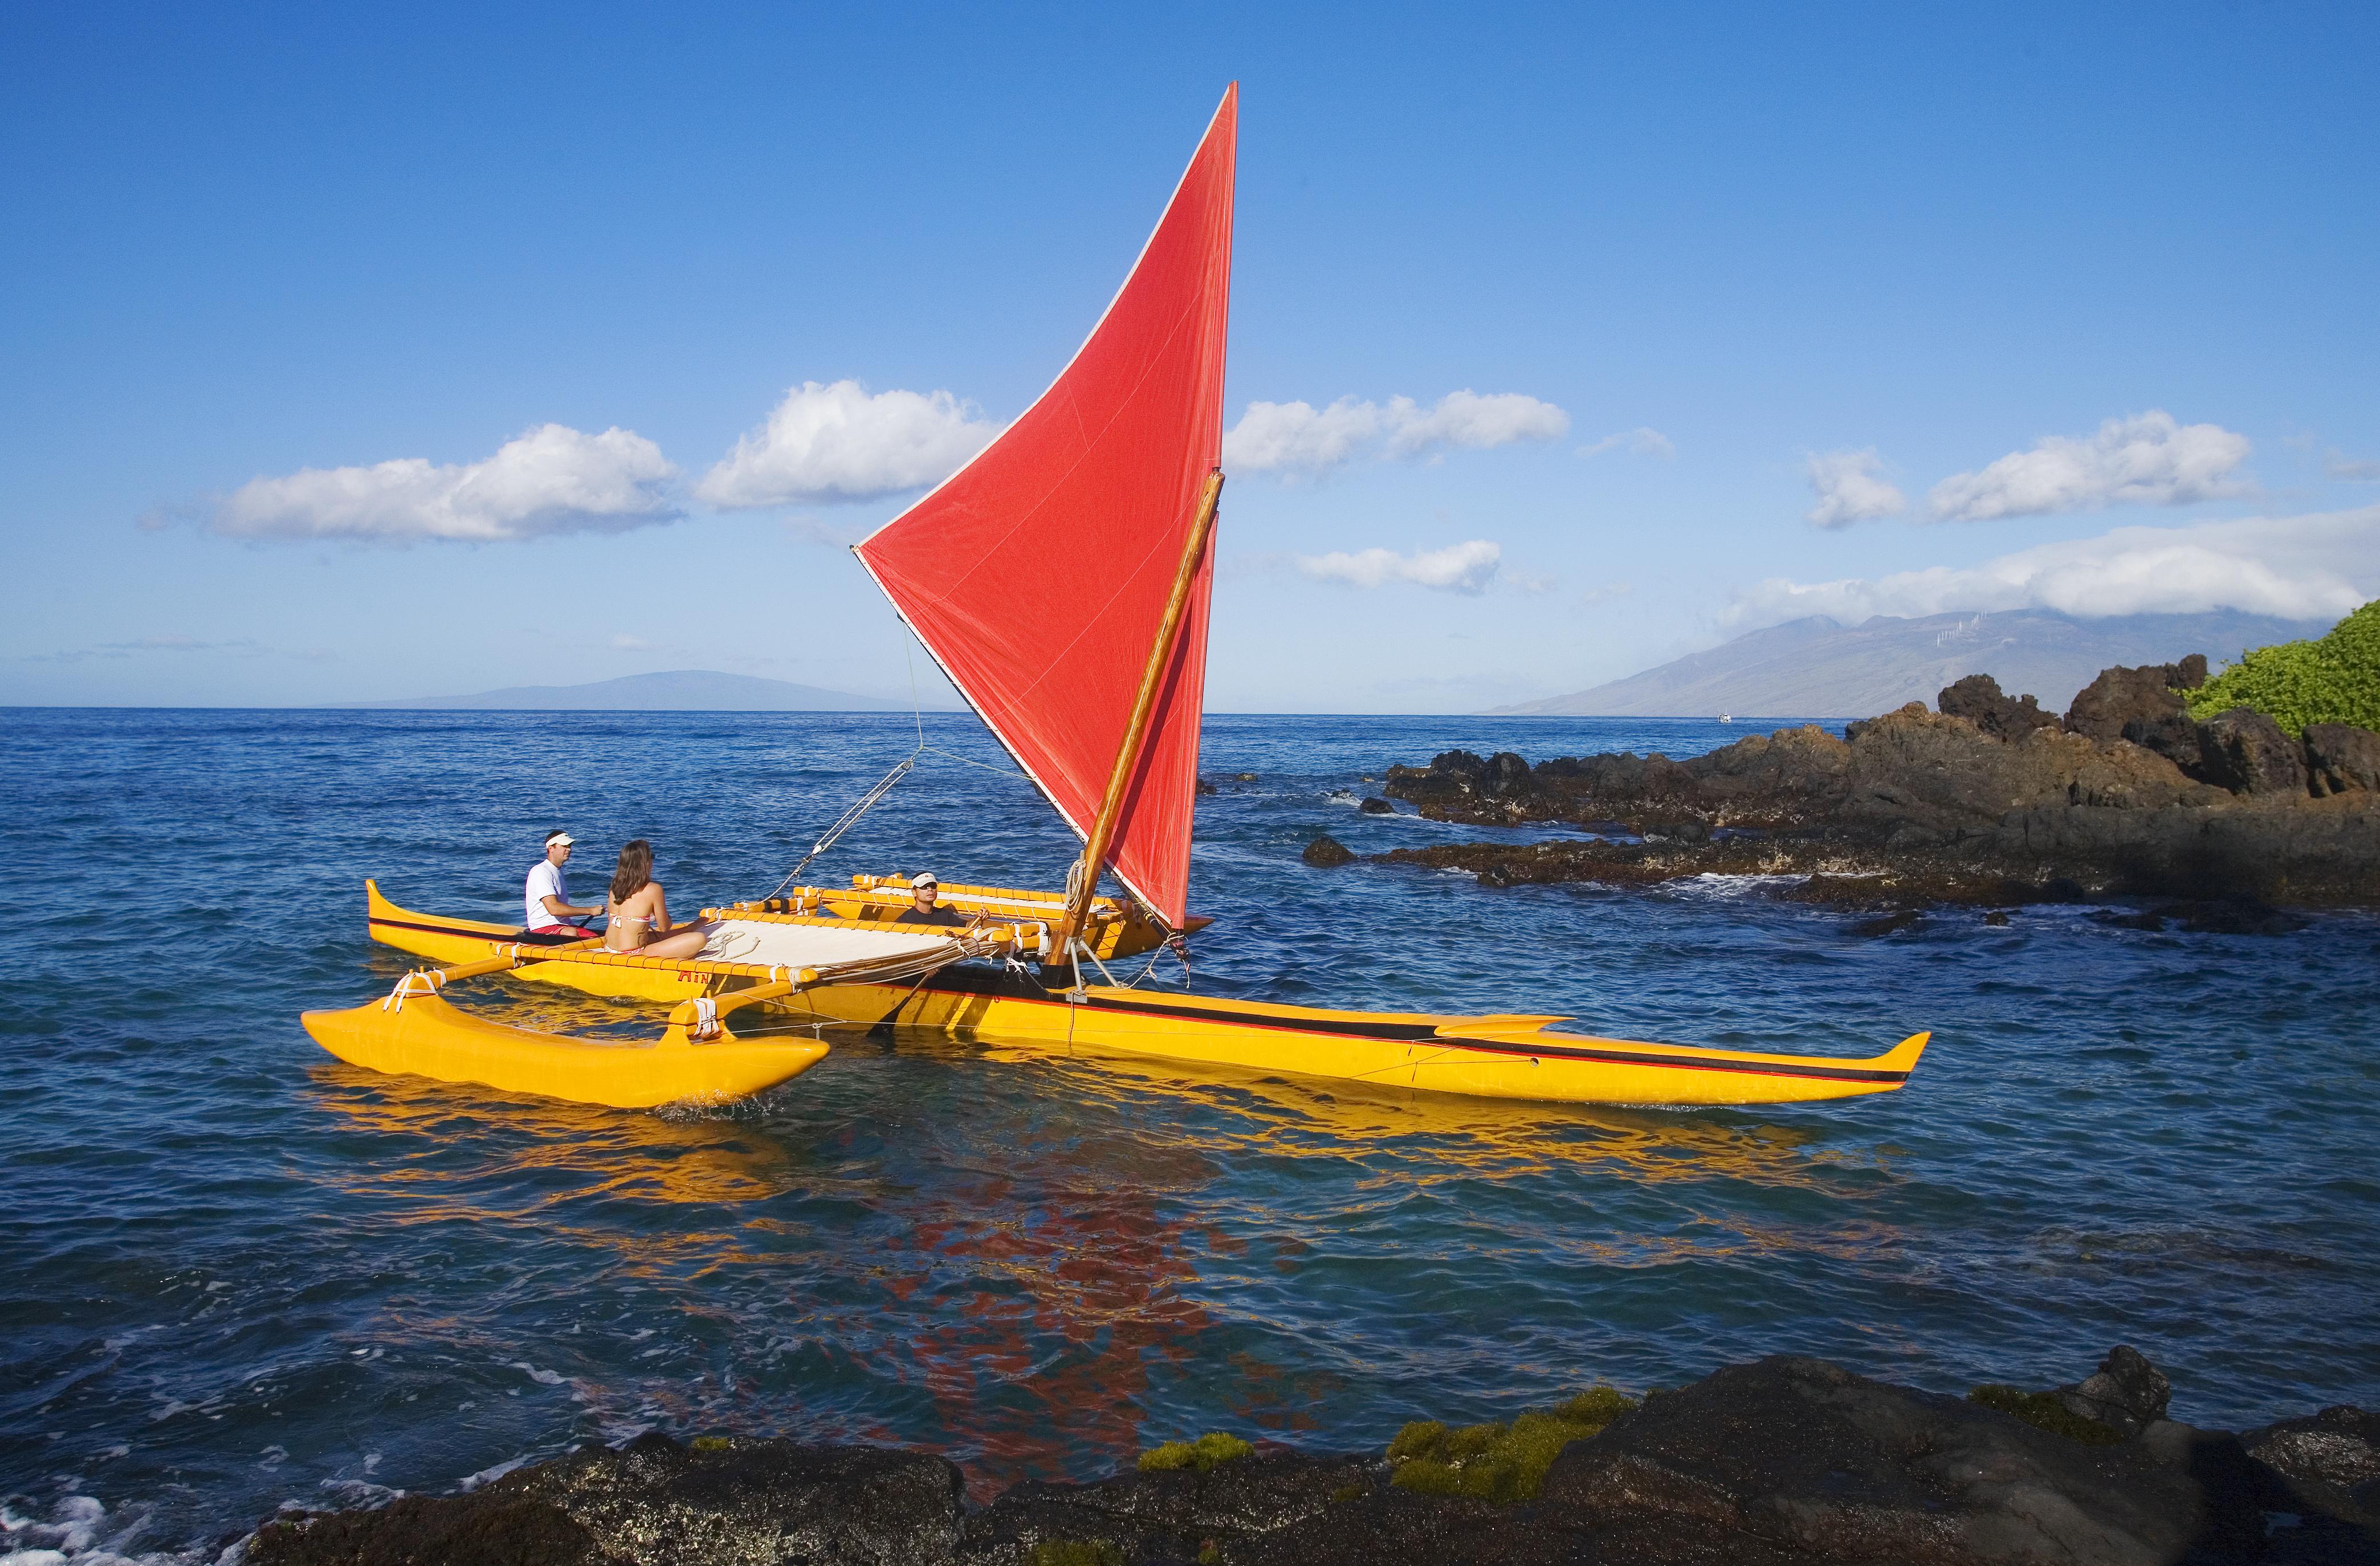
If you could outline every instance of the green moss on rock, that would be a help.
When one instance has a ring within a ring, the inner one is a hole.
[[[2009,1414],[2040,1429],[2088,1445],[2115,1445],[2122,1439],[2120,1434],[2105,1424],[2073,1414],[2051,1392],[2026,1392],[2011,1386],[1986,1384],[1974,1387],[1967,1396],[1970,1402]]]
[[[1192,1442],[1169,1442],[1141,1454],[1136,1464],[1141,1473],[1192,1468],[1202,1474],[1221,1463],[1249,1456],[1255,1449],[1250,1442],[1225,1433],[1211,1432]]]
[[[1394,1468],[1392,1484],[1408,1490],[1500,1501],[1533,1499],[1557,1455],[1571,1442],[1595,1435],[1637,1402],[1606,1385],[1578,1394],[1550,1411],[1525,1411],[1507,1425],[1485,1424],[1452,1429],[1437,1421],[1418,1421],[1406,1425],[1390,1443],[1387,1454]]]
[[[689,1443],[690,1450],[698,1452],[719,1451],[732,1450],[735,1441],[729,1437],[715,1435],[695,1437]]]
[[[2380,731],[2380,600],[2374,600],[2345,617],[2322,637],[2278,644],[2244,652],[2240,660],[2195,691],[2182,693],[2192,716],[2202,722],[2240,705],[2269,714],[2287,734],[2295,738],[2310,723],[2342,723]]]

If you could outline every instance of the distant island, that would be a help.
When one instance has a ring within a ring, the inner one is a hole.
[[[2044,609],[1906,618],[1876,615],[1853,627],[1819,615],[1748,633],[1722,645],[1587,690],[1492,710],[1492,715],[1677,716],[1716,714],[1850,718],[1894,710],[1974,674],[1992,672],[2010,694],[2034,694],[2046,710],[2063,710],[2105,666],[2163,664],[2204,650],[2220,665],[2243,650],[2319,634],[2323,625],[2229,611],[2082,619]]]
[[[532,686],[507,687],[468,695],[343,704],[354,707],[384,710],[805,711],[908,711],[910,702],[861,696],[773,679],[713,671],[687,670],[638,674],[574,686]],[[929,709],[944,710],[951,705],[939,688]]]

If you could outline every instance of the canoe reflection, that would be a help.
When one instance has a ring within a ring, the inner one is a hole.
[[[366,1157],[334,1171],[333,1182],[353,1194],[403,1198],[398,1222],[536,1220],[551,1224],[567,1209],[606,1199],[690,1206],[760,1202],[793,1190],[798,1172],[786,1147],[754,1125],[725,1119],[674,1119],[373,1072],[333,1062],[311,1067],[322,1107],[359,1135],[384,1139]]]
[[[1198,1148],[1211,1136],[1223,1147],[1260,1147],[1268,1154],[1293,1158],[1408,1153],[1416,1161],[1407,1173],[1427,1181],[1456,1174],[1517,1176],[1551,1167],[1599,1163],[1618,1177],[1650,1182],[1733,1180],[1842,1196],[1845,1172],[1889,1172],[1873,1150],[1851,1155],[1828,1145],[1823,1129],[1760,1121],[1749,1111],[1704,1109],[1668,1110],[1500,1100],[1233,1072],[1228,1068],[1145,1062],[1114,1057],[1066,1060],[1038,1050],[958,1044],[935,1037],[903,1038],[902,1050],[970,1056],[1063,1073],[1072,1090],[1098,1096],[1160,1094],[1181,1128],[1177,1147]]]

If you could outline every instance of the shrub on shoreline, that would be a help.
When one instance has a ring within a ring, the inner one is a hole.
[[[2320,638],[2282,643],[2243,652],[2240,659],[2194,691],[2181,693],[2192,717],[2202,722],[2241,705],[2268,714],[2294,739],[2311,723],[2342,723],[2380,731],[2380,599],[2350,613]]]

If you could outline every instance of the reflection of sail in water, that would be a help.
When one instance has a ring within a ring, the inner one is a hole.
[[[1165,1215],[1157,1192],[1204,1162],[1134,1145],[1104,1142],[1049,1151],[912,1213],[906,1232],[886,1242],[884,1262],[897,1272],[891,1287],[927,1320],[902,1346],[977,1488],[985,1493],[1020,1478],[1069,1476],[1127,1465],[1141,1449],[1146,1394],[1158,1366],[1190,1364],[1199,1352],[1193,1340],[1211,1324],[1208,1313],[1184,1293],[1197,1282],[1195,1250],[1212,1242]]]

